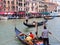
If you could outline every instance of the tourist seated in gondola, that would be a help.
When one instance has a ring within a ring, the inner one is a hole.
[[[32,24],[35,25],[36,25],[37,22],[35,21],[34,20]]]
[[[25,42],[26,40],[29,44],[33,45],[33,39],[35,38],[34,33],[33,35],[31,31],[27,37],[26,36]]]
[[[29,35],[33,40],[35,37],[33,33],[31,31]]]
[[[23,41],[26,37],[26,35],[22,33],[21,33],[17,36],[21,36],[20,37]]]
[[[34,45],[44,45],[42,37],[41,37],[37,40],[36,38],[35,43]]]
[[[29,36],[27,36],[25,40],[28,44],[33,45],[32,38]]]
[[[36,21],[32,21],[34,22],[31,24],[35,25]]]

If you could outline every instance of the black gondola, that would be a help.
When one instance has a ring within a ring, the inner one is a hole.
[[[35,25],[31,24],[30,24],[23,22],[24,25],[28,27],[35,27]],[[38,26],[42,26],[43,24],[47,22],[47,20],[40,22],[37,23]]]

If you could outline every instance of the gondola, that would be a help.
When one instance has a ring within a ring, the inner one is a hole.
[[[27,38],[27,35],[26,35],[20,31],[15,27],[15,29],[16,37],[25,45],[31,45],[31,44],[26,41],[25,39],[21,38],[22,37],[18,35],[20,34],[24,34]],[[32,42],[33,44],[32,45],[33,45],[36,44]]]
[[[20,37],[22,36],[17,36],[23,32],[19,31],[15,26],[15,30],[16,36],[23,44],[28,45],[29,45],[26,41],[22,40],[24,39]]]
[[[25,42],[25,37],[24,39],[20,37],[23,35],[18,36],[20,35],[18,34],[24,34],[27,38],[27,35],[26,35],[20,31],[15,27],[15,29],[16,37],[25,45],[30,45],[32,44],[29,44],[26,40]],[[32,42],[33,44],[32,45],[35,45],[37,43]],[[42,40],[42,38],[38,38],[38,40]],[[43,44],[42,42],[41,44]],[[40,44],[40,43],[39,42],[39,44]]]
[[[55,17],[44,17],[45,20],[50,20],[54,18]]]
[[[35,27],[35,25],[31,24],[30,24],[23,22],[24,25],[28,27]],[[42,26],[43,24],[47,22],[47,20],[40,22],[37,23],[38,26]]]

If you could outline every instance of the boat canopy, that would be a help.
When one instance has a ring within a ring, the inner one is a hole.
[[[25,11],[19,11],[18,14],[24,15],[25,13]]]
[[[41,12],[42,15],[49,15],[51,13],[49,12]]]
[[[0,12],[1,15],[6,14],[4,15],[9,14],[14,14],[14,12]]]
[[[4,14],[6,12],[0,12],[0,14]]]

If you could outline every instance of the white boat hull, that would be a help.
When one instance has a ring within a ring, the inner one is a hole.
[[[0,16],[0,20],[7,20],[9,18],[6,16]]]

